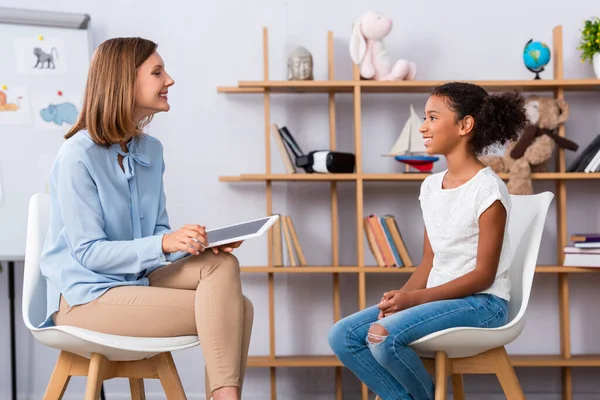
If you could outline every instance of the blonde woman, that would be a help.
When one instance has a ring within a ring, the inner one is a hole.
[[[241,242],[205,251],[207,240],[204,226],[189,223],[174,232],[170,227],[163,184],[164,166],[162,145],[159,140],[141,132],[155,113],[169,111],[168,90],[175,83],[167,73],[155,43],[141,38],[116,38],[104,42],[96,50],[90,67],[82,110],[78,120],[68,133],[51,171],[50,192],[52,207],[50,226],[42,257],[41,268],[48,285],[48,304],[46,325],[70,325],[105,333],[132,336],[160,337],[198,334],[205,360],[207,377],[207,398],[234,400],[240,399],[253,320],[253,305],[242,293],[239,264],[232,252]]]

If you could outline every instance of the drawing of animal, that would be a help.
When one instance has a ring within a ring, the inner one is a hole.
[[[59,104],[49,104],[47,108],[40,110],[40,115],[44,121],[54,123],[60,126],[64,123],[67,123],[73,125],[76,121],[78,113],[77,108],[71,103],[61,103]]]
[[[21,96],[17,97],[17,103],[11,103],[7,104],[7,97],[5,93],[1,91],[0,92],[0,111],[15,111],[19,109],[20,107],[20,102]]]
[[[33,50],[34,55],[37,57],[37,61],[33,68],[37,68],[39,66],[44,69],[44,64],[47,64],[47,68],[55,69],[55,65],[54,58],[58,59],[58,51],[54,46],[49,53],[45,53],[40,47],[35,47]],[[56,56],[53,55],[56,54]]]

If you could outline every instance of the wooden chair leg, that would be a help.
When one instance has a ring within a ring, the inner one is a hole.
[[[515,400],[525,400],[525,397],[515,372],[505,348],[501,347],[494,351],[495,352],[496,368],[496,374],[505,395],[508,399]]]
[[[108,378],[110,361],[104,356],[99,354],[93,353],[90,358],[86,389],[84,400],[99,400],[103,381]]]
[[[463,378],[461,374],[453,374],[451,378],[452,380],[453,399],[456,400],[465,400],[464,387],[463,382]]]
[[[435,362],[435,400],[446,400],[447,387],[448,365],[448,358],[446,352],[437,352]]]
[[[70,353],[63,351],[61,351],[44,395],[43,400],[61,400],[70,380],[70,371],[74,356]]]
[[[159,378],[164,391],[168,400],[185,400],[187,399],[174,363],[171,352],[157,354],[153,359],[157,374]]]
[[[142,378],[129,378],[130,389],[132,400],[144,400],[146,399],[145,394],[144,383]]]

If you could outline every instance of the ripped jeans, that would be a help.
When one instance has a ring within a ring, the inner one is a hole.
[[[478,294],[459,299],[438,301],[424,304],[399,312],[378,320],[379,310],[376,305],[355,313],[337,322],[331,329],[328,336],[330,346],[340,361],[374,392],[384,400],[423,400],[434,399],[434,383],[419,357],[408,345],[414,341],[431,333],[453,327],[475,327],[490,328],[502,326],[506,323],[508,314],[508,301],[490,294]],[[369,330],[373,324],[380,324],[387,331],[388,335],[372,335]]]

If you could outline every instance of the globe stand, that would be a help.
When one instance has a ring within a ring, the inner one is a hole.
[[[536,70],[532,69],[527,66],[526,67],[527,69],[532,72],[536,74],[534,80],[539,80],[543,79],[539,76],[539,73],[544,71],[544,69],[543,67],[538,70]]]

